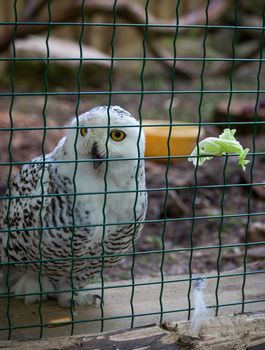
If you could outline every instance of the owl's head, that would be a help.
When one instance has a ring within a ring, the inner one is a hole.
[[[78,120],[74,119],[71,126],[78,126],[78,129],[73,128],[69,130],[66,140],[67,153],[73,156],[75,155],[75,148],[77,157],[83,159],[93,159],[93,165],[96,170],[104,163],[104,159],[113,159],[117,158],[126,159],[136,159],[144,156],[144,146],[145,148],[144,132],[135,118],[128,112],[118,106],[99,106],[79,116]],[[111,162],[115,167],[115,162]]]

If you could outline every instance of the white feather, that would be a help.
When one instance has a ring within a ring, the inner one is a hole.
[[[199,278],[193,281],[193,303],[194,309],[191,320],[191,333],[194,337],[198,336],[202,323],[202,321],[209,317],[210,312],[206,305],[204,301],[204,290],[206,286],[206,279],[200,278]]]

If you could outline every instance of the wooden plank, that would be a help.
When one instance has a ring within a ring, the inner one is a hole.
[[[112,332],[98,335],[54,338],[28,342],[0,342],[0,348],[2,347],[8,350],[32,350],[39,349],[37,350],[65,349],[70,350],[84,349],[97,350],[102,349],[106,350],[115,349],[123,350],[138,349],[167,350],[180,349],[176,343],[174,336],[169,331],[164,330],[157,326],[152,326],[154,327]]]
[[[0,347],[9,350],[33,350],[37,349],[42,350],[71,350],[83,349],[98,350],[115,349],[124,350],[137,349],[154,350],[203,349],[216,350],[227,349],[240,350],[263,344],[265,345],[265,313],[252,313],[241,315],[213,317],[204,321],[198,337],[192,337],[190,334],[190,324],[186,321],[181,321],[177,323],[165,323],[163,327],[155,326],[105,333],[97,335],[86,335],[70,337],[65,337],[53,338],[27,342],[0,342]]]

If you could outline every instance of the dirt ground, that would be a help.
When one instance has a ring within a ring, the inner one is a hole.
[[[127,279],[131,277],[132,269],[135,277],[160,276],[162,272],[169,276],[185,273],[206,274],[217,271],[218,267],[221,272],[243,266],[246,249],[244,242],[251,242],[245,260],[247,264],[257,260],[259,267],[264,265],[264,246],[256,242],[265,241],[265,217],[264,208],[265,196],[264,177],[265,170],[264,137],[259,130],[255,142],[255,150],[262,153],[254,158],[249,158],[252,162],[245,173],[239,168],[235,157],[230,157],[225,167],[225,158],[213,159],[195,173],[193,165],[185,160],[178,162],[171,161],[167,170],[167,164],[156,161],[146,161],[147,186],[149,190],[149,201],[147,220],[156,220],[160,222],[146,224],[142,234],[136,245],[137,254],[132,266],[132,257],[128,256],[114,268],[106,272],[106,280]],[[50,126],[48,127],[64,126],[76,112],[81,113],[95,105],[109,103],[109,96],[82,96],[79,101],[76,96],[49,96],[44,107],[45,96],[28,96],[11,98],[1,96],[0,111],[0,128],[8,128],[12,126],[16,128]],[[42,153],[43,130],[15,130],[12,135],[12,162],[27,161]],[[198,120],[198,108],[199,96],[185,94],[175,96],[173,108],[174,120]],[[162,118],[168,121],[168,108],[170,101],[170,95],[146,95],[141,110],[143,118]],[[11,160],[8,148],[11,134],[7,131],[0,131],[0,194],[5,194],[9,167],[2,164]],[[137,116],[139,115],[140,95],[123,95],[119,97],[114,95],[110,102],[120,104]],[[45,134],[45,142],[43,146],[46,153],[51,150],[63,134],[63,130],[49,129]],[[206,96],[201,110],[204,121],[211,120],[210,115],[221,96],[212,97]],[[165,76],[152,83],[152,78],[147,68],[146,81],[146,88],[157,90],[165,89],[169,79]],[[253,150],[253,134],[248,126],[239,133],[239,138],[243,145]],[[116,82],[118,89],[130,90],[128,80],[122,82],[118,75]],[[218,135],[221,130],[208,125],[205,129],[205,135]],[[238,82],[246,79],[246,70],[239,73]],[[13,176],[18,170],[20,165],[13,165],[12,170]],[[193,88],[184,82],[178,89]],[[261,185],[250,186],[251,181]],[[11,112],[13,125],[9,124]],[[197,80],[193,86],[199,87]],[[166,171],[168,170],[168,175],[166,183]],[[217,85],[222,85],[218,80]],[[195,185],[200,186],[195,190]],[[256,100],[252,96],[252,102]]]

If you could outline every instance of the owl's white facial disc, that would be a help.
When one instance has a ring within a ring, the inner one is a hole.
[[[118,106],[99,106],[79,116],[78,121],[79,128],[70,130],[67,138],[68,150],[71,146],[73,152],[75,146],[79,158],[86,159],[93,159],[93,165],[96,170],[104,163],[104,159],[126,159],[133,160],[144,156],[144,132],[134,117],[128,112]],[[76,127],[77,123],[74,119],[71,125]],[[108,163],[115,166],[116,160]]]

